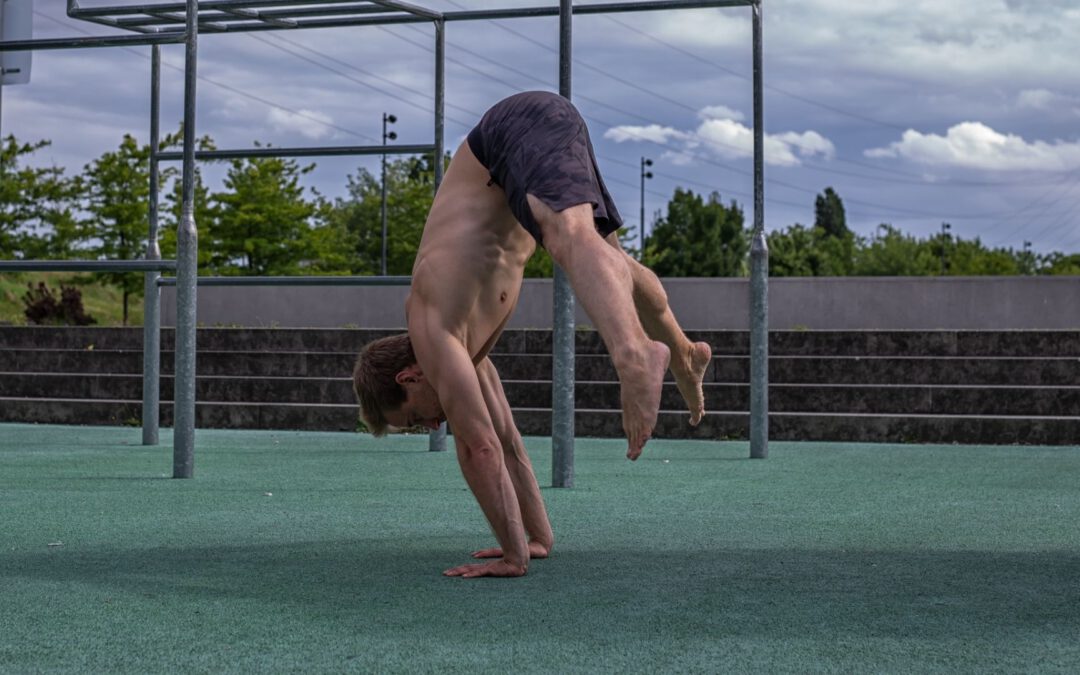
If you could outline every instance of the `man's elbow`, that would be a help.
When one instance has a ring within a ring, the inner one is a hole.
[[[482,472],[486,470],[498,470],[503,462],[501,446],[496,442],[483,442],[473,444],[459,443],[457,447],[459,463],[465,468],[470,468]]]

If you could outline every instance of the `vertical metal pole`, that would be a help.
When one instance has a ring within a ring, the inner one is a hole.
[[[2,157],[2,150],[4,146],[2,129],[3,93],[3,86],[4,66],[3,68],[4,57],[7,52],[0,52],[0,157]],[[2,40],[3,32],[3,26],[4,4],[7,0],[0,0],[0,40]],[[0,170],[2,170],[2,164],[0,164]]]
[[[640,207],[639,230],[639,253],[638,258],[641,259],[644,246],[645,207],[645,157],[642,156],[640,170]]]
[[[159,441],[160,397],[160,291],[157,284],[160,272],[145,272],[144,293],[143,381],[143,404],[142,411],[143,445],[157,445]],[[158,229],[159,165],[157,157],[159,143],[160,101],[160,47],[155,44],[152,48],[151,73],[151,109],[149,175],[149,231],[146,253],[146,260],[161,260],[161,254],[158,239]]]
[[[434,177],[434,190],[436,194],[443,179],[444,135],[445,87],[445,23],[442,19],[434,22],[436,43],[435,54],[435,96],[434,161],[433,165]],[[446,443],[447,425],[444,421],[437,430],[432,430],[429,434],[429,451],[436,452],[446,451]]]
[[[187,0],[185,66],[184,120],[182,187],[182,213],[177,234],[177,319],[176,323],[174,413],[174,478],[189,478],[193,476],[194,454],[197,302],[197,255],[198,239],[194,213],[194,158],[195,140],[198,27],[198,0]]]
[[[554,269],[553,297],[552,450],[552,482],[554,487],[573,488],[574,432],[575,348],[575,299],[566,274],[557,264]],[[559,87],[561,96],[571,100],[572,85],[572,0],[560,0],[560,20]]]
[[[764,228],[764,176],[762,44],[762,29],[761,0],[757,0],[752,6],[753,20],[754,179],[754,223],[750,257],[751,274],[750,287],[750,327],[751,376],[750,425],[750,458],[766,458],[768,453],[768,250]]]
[[[387,137],[387,116],[384,111],[382,121],[382,143],[384,150],[381,156],[381,230],[382,240],[381,263],[381,276],[387,276],[387,222],[386,203],[387,197],[386,174],[386,158],[385,149]]]

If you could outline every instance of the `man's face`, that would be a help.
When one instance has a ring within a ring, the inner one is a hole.
[[[395,379],[406,391],[406,399],[397,410],[384,412],[387,422],[396,428],[406,428],[421,426],[435,430],[446,419],[435,391],[415,363],[398,373]]]

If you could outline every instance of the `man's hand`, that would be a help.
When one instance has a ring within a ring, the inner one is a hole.
[[[446,570],[443,574],[447,576],[457,576],[465,578],[471,578],[488,576],[499,577],[512,577],[525,576],[528,566],[520,566],[512,564],[500,559],[493,562],[468,564]]]
[[[550,548],[536,541],[530,541],[528,544],[528,550],[531,559],[540,559],[547,558],[550,553]],[[475,551],[470,555],[474,558],[480,559],[493,558],[499,558],[503,557],[503,552],[501,548],[496,547]]]

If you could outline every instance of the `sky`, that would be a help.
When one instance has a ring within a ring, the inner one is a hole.
[[[947,221],[953,235],[998,247],[1080,253],[1080,4],[1073,0],[764,0],[765,225],[769,231],[814,222],[814,198],[830,186],[844,199],[850,229],[870,237],[885,223],[922,238],[939,232]],[[653,160],[644,195],[647,228],[678,187],[736,202],[753,222],[752,141],[751,10],[740,7],[577,16],[574,21],[573,100],[587,121],[602,173],[628,226],[640,223],[640,161]],[[201,35],[197,133],[211,135],[218,147],[370,145],[381,143],[383,112],[394,114],[399,144],[433,142],[434,32],[429,24]],[[65,166],[71,174],[118,145],[126,132],[145,142],[149,139],[149,47],[36,51],[30,84],[3,87],[1,131],[22,141],[51,140],[33,162]],[[505,96],[531,89],[558,90],[558,19],[549,18],[449,23],[446,34],[446,144],[455,149],[486,109]],[[65,0],[34,0],[34,38],[114,34],[112,29],[67,17]],[[378,172],[378,158],[318,158],[305,183],[329,198],[344,196],[347,177],[361,167]],[[183,46],[163,46],[162,130],[175,131],[182,117]],[[551,0],[412,0],[416,4],[442,11],[558,4]],[[125,0],[82,0],[83,7],[141,4]]]

